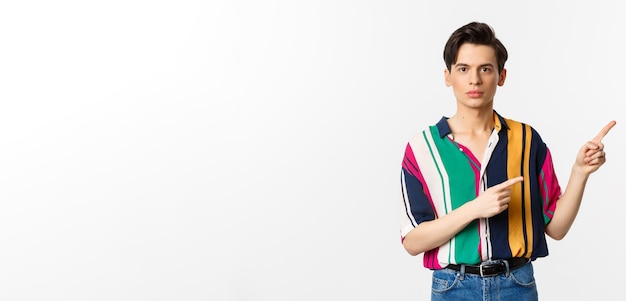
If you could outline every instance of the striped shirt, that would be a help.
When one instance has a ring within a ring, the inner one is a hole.
[[[440,121],[410,140],[406,147],[401,174],[402,197],[401,234],[402,239],[418,224],[441,217],[472,200],[488,188],[515,177],[523,176],[524,182],[511,186],[512,194],[508,209],[490,218],[474,220],[448,242],[434,249],[424,252],[424,267],[431,269],[441,269],[450,264],[476,264],[489,259],[506,259],[514,257],[524,257],[534,259],[548,255],[545,226],[552,218],[561,190],[554,169],[550,151],[537,132],[529,125],[504,118],[494,111],[494,127],[483,158],[479,161],[466,147],[454,141],[446,117],[442,117]]]

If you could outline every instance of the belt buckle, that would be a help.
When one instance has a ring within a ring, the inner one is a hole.
[[[481,262],[479,266],[479,273],[481,277],[484,277],[483,266],[484,268],[485,263],[483,262]]]
[[[484,270],[482,269],[486,266],[502,265],[505,264],[501,261],[489,261],[485,262],[481,262],[479,266],[479,273],[481,277],[485,277]],[[496,274],[494,274],[489,274],[486,276],[492,276]]]

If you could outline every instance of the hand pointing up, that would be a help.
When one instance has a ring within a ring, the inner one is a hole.
[[[602,142],[602,140],[610,130],[617,122],[613,120],[608,123],[592,140],[586,143],[580,150],[577,156],[575,166],[581,168],[584,173],[588,175],[598,170],[600,166],[606,162],[606,154],[604,150],[604,145]]]

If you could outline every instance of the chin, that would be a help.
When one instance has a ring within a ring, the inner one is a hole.
[[[472,99],[467,101],[461,102],[463,106],[473,109],[479,109],[492,108],[492,101],[488,101],[476,99]]]

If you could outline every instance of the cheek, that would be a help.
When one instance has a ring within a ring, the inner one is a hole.
[[[462,85],[464,83],[464,79],[463,76],[457,74],[458,75],[453,76],[450,76],[448,80],[449,80],[450,84],[454,86]]]

